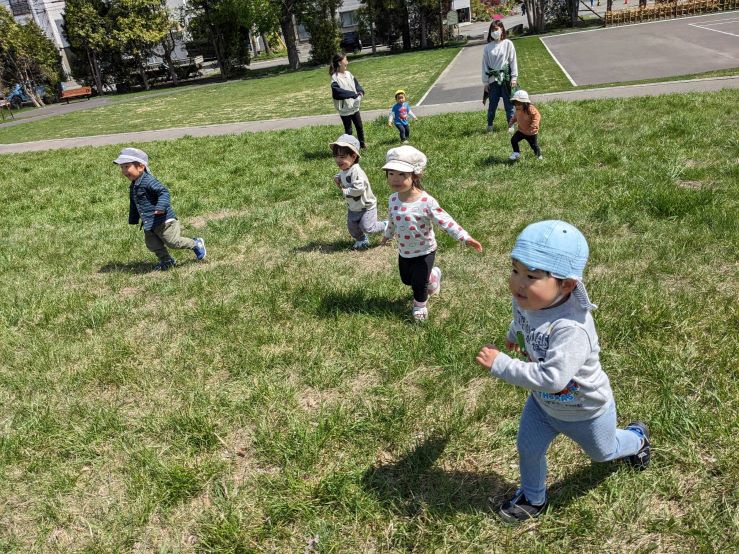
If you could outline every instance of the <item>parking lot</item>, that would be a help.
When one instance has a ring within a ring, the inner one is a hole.
[[[574,85],[588,85],[684,75],[723,69],[739,68],[739,10],[699,16],[575,32],[543,38],[542,41]]]

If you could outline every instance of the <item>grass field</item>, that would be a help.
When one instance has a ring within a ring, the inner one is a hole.
[[[410,322],[410,292],[399,281],[393,247],[348,252],[345,207],[330,179],[336,170],[326,146],[341,130],[337,127],[147,144],[154,172],[169,188],[186,232],[206,237],[209,258],[198,264],[190,252],[176,252],[180,267],[164,274],[147,271],[153,261],[137,228],[127,225],[127,185],[111,162],[118,147],[3,156],[0,268],[4,290],[0,303],[0,552],[31,552],[700,552],[733,551],[739,541],[736,366],[739,145],[736,135],[738,91],[711,94],[542,105],[541,163],[525,149],[521,163],[508,166],[508,134],[485,134],[483,113],[427,117],[414,126],[414,143],[430,156],[424,185],[486,248],[481,256],[442,236],[437,261],[444,271],[442,296],[432,301],[427,325]],[[540,521],[514,528],[500,523],[492,508],[517,487],[516,428],[526,392],[487,377],[473,361],[480,344],[502,341],[511,316],[506,284],[512,241],[527,222],[559,217],[578,225],[590,240],[591,258],[586,276],[601,340],[602,362],[615,390],[621,424],[637,418],[647,421],[653,431],[653,466],[640,474],[618,464],[592,464],[569,440],[557,439],[549,452],[551,509]],[[366,125],[371,147],[361,159],[382,205],[389,195],[380,167],[397,134],[376,122]]]
[[[0,143],[22,142],[45,139],[104,134],[243,121],[251,121],[330,113],[335,111],[330,92],[330,79],[325,66],[255,79],[251,79],[171,90],[165,94],[141,93],[137,99],[53,117],[12,127],[0,128]],[[363,109],[389,108],[393,101],[393,92],[402,85],[413,101],[418,101],[459,50],[451,48],[364,59],[350,64],[349,69],[357,78],[367,92],[362,105]]]

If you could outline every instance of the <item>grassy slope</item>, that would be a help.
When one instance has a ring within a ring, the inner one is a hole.
[[[146,272],[152,261],[138,230],[126,225],[126,186],[110,163],[118,147],[3,156],[0,269],[5,290],[0,300],[0,498],[0,550],[7,551],[300,551],[316,536],[319,551],[717,551],[737,543],[736,353],[737,156],[736,117],[725,110],[739,101],[737,90],[716,94],[542,105],[544,162],[537,163],[525,148],[522,163],[507,166],[507,134],[484,135],[482,113],[425,118],[414,127],[415,143],[430,156],[426,187],[487,248],[481,256],[442,237],[438,260],[445,274],[443,295],[432,301],[430,323],[419,327],[408,321],[409,292],[399,281],[393,248],[348,253],[344,206],[330,180],[335,168],[325,146],[340,131],[336,127],[150,144],[148,149],[156,174],[168,185],[187,232],[207,237],[208,263],[193,263],[191,252],[176,253],[182,267],[164,274]],[[586,276],[603,347],[602,361],[615,389],[622,424],[638,417],[650,423],[654,444],[654,466],[639,475],[615,464],[590,464],[571,442],[558,438],[550,451],[551,514],[518,530],[501,525],[488,508],[511,492],[517,480],[515,434],[525,392],[486,377],[472,361],[481,343],[502,340],[510,317],[506,280],[511,242],[526,222],[551,217],[568,219],[584,230],[593,252]],[[382,203],[389,195],[380,170],[385,148],[395,144],[395,132],[376,123],[367,125],[372,147],[361,161]]]
[[[134,100],[58,116],[13,127],[0,128],[0,143],[22,142],[45,139],[104,134],[241,121],[248,121],[330,113],[334,111],[330,93],[330,80],[325,67],[291,73],[206,86],[191,87],[159,95],[145,95]],[[417,101],[456,54],[458,49],[442,49],[389,56],[383,56],[351,63],[349,68],[368,92],[363,105],[364,109],[387,108],[393,101],[392,92],[402,85],[413,101]]]

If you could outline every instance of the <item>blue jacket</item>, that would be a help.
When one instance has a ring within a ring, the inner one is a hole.
[[[177,218],[170,204],[170,194],[167,188],[163,185],[152,175],[147,170],[139,180],[131,183],[129,191],[130,200],[129,217],[128,224],[136,225],[141,219],[143,230],[148,231],[170,219]],[[154,215],[155,209],[164,212],[160,215]]]

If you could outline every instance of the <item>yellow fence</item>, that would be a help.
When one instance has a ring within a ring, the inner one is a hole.
[[[615,11],[609,11],[605,13],[604,22],[605,26],[621,25],[635,23],[668,19],[692,15],[731,10],[739,8],[739,0],[690,0],[682,2],[675,0],[667,0],[654,5]]]

